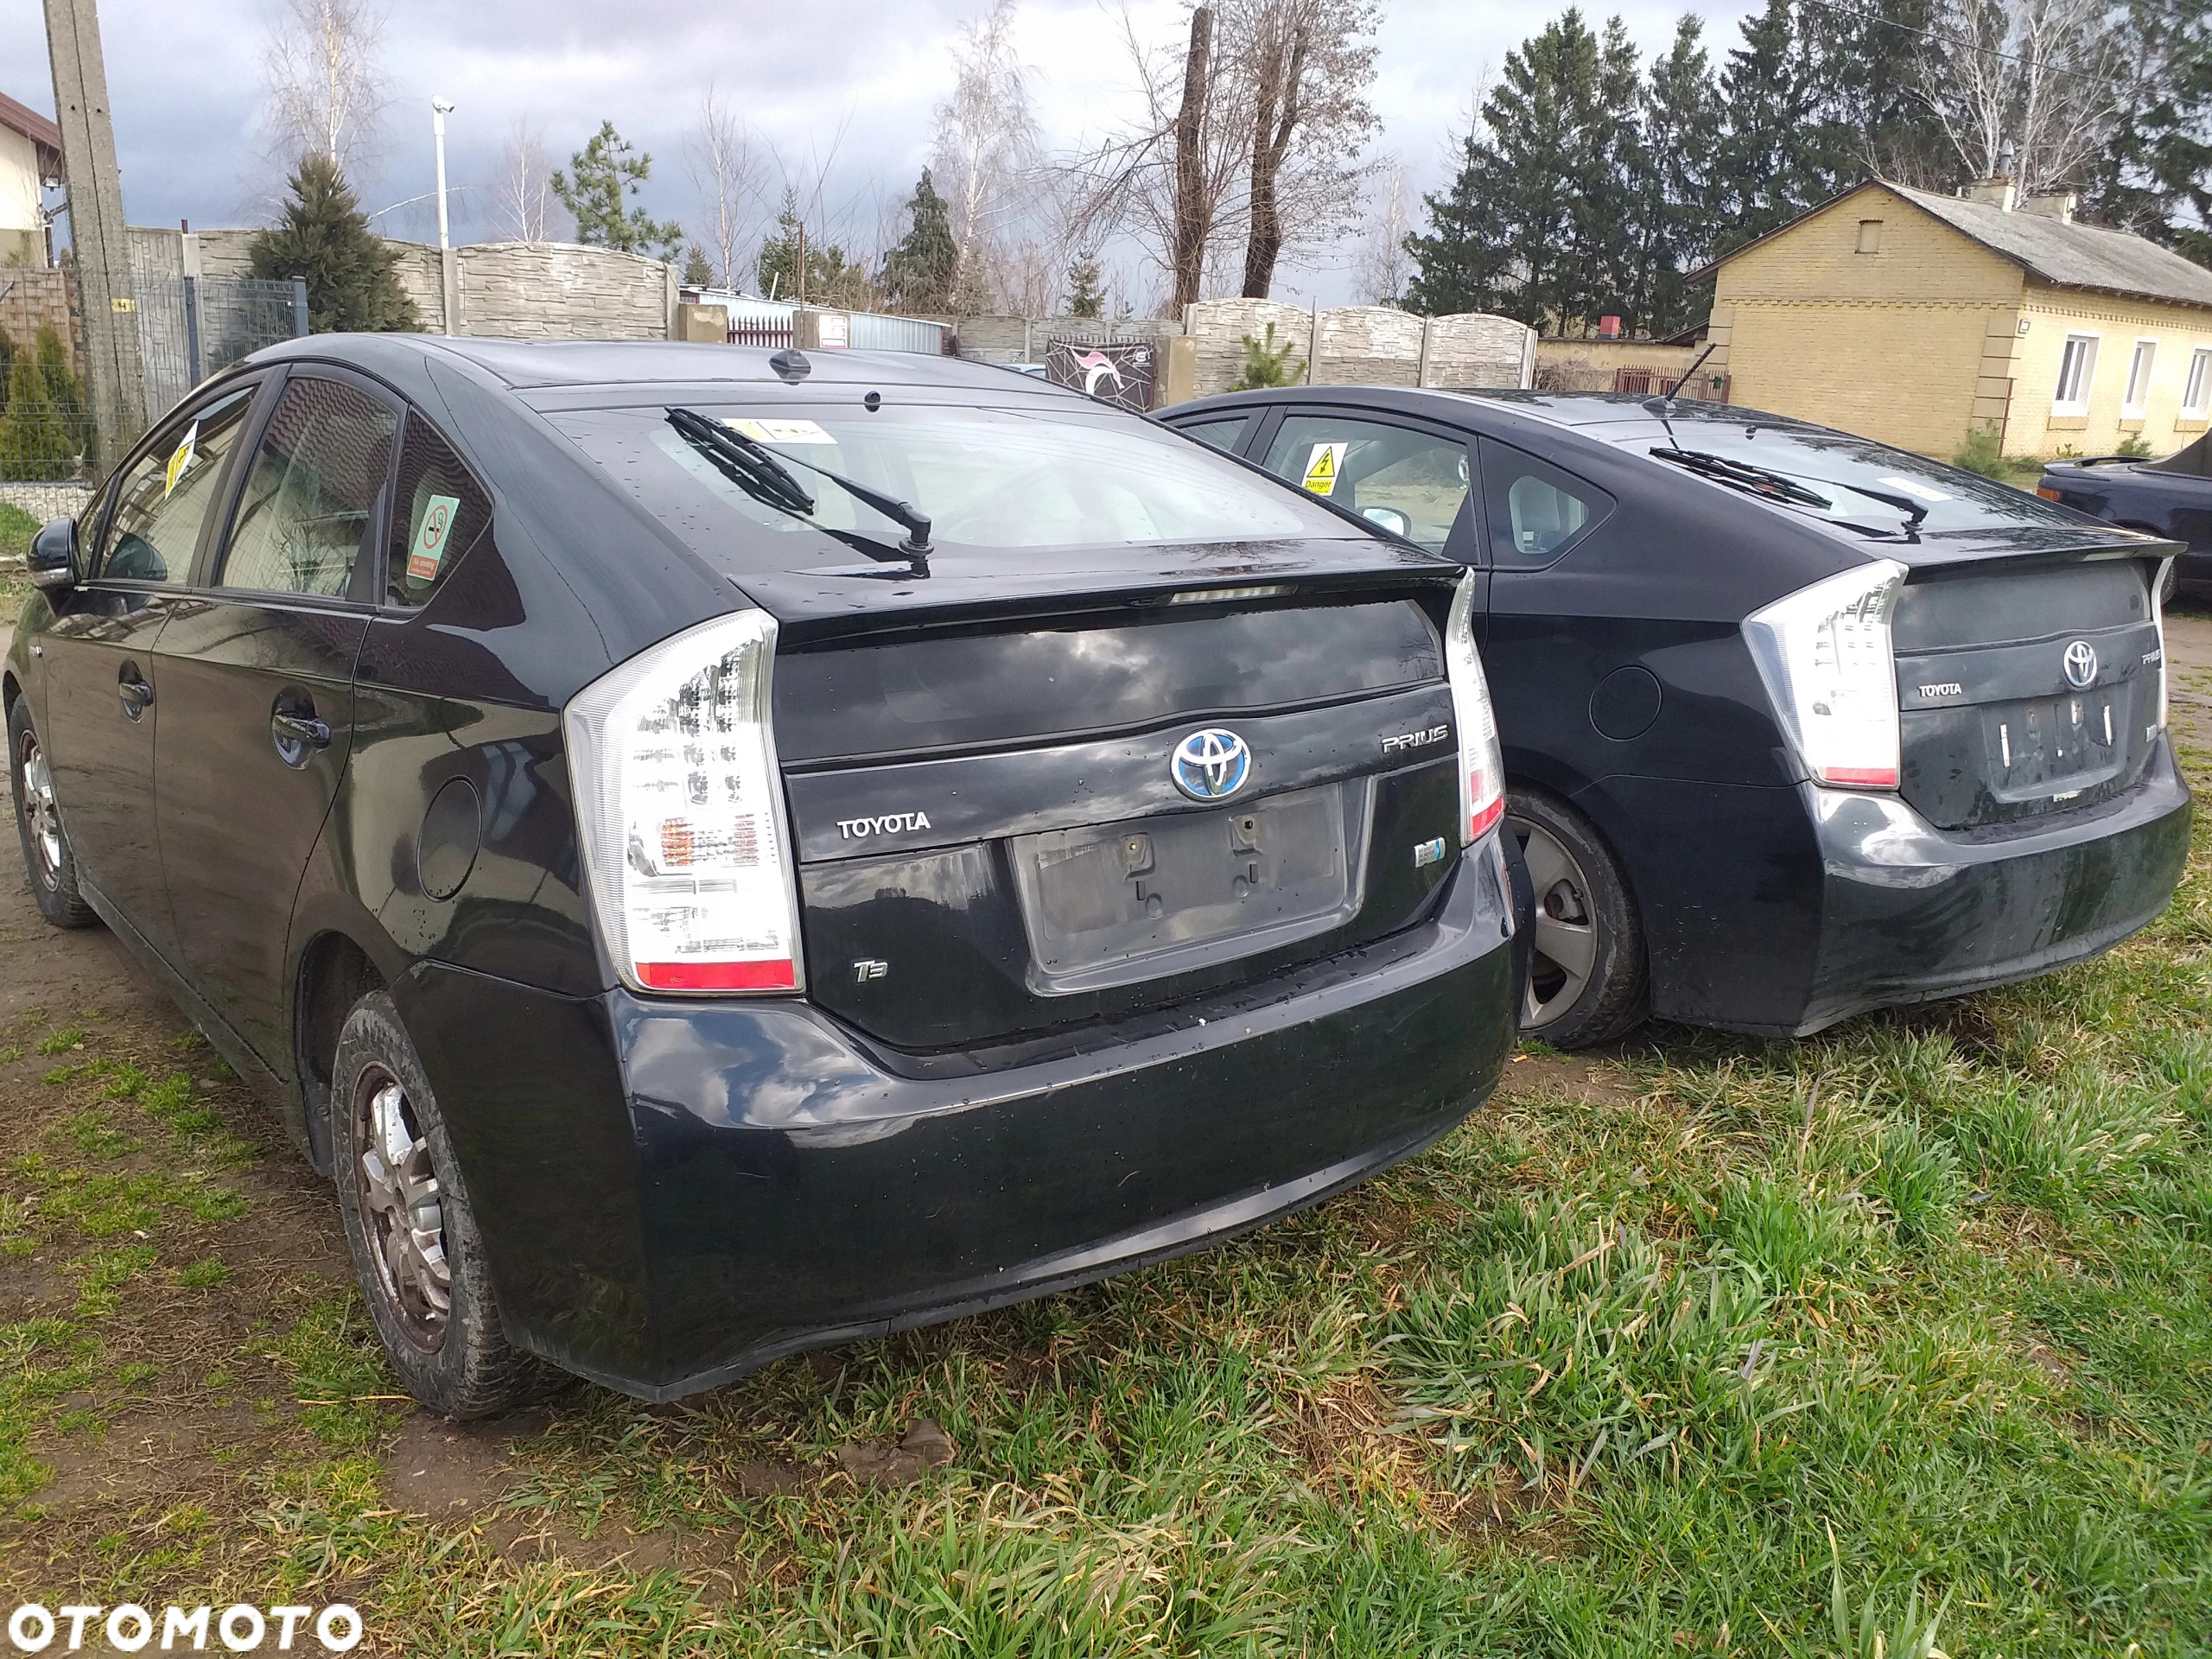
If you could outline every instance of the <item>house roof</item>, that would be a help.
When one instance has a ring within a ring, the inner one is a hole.
[[[1699,280],[1711,276],[1720,265],[1864,189],[1884,188],[2023,270],[2031,277],[2054,285],[2212,308],[2212,271],[2138,235],[1913,188],[1882,180],[1869,180],[1825,201],[1765,236],[1733,251],[1693,274]]]
[[[11,129],[29,137],[41,149],[51,151],[58,160],[61,149],[61,135],[56,124],[3,93],[0,93],[0,125]]]

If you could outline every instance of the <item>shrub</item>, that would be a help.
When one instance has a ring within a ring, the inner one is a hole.
[[[2013,469],[2002,454],[2000,436],[1996,430],[1984,427],[1973,431],[1952,458],[1953,464],[1965,470],[1995,479],[2006,480]]]
[[[1248,335],[1242,337],[1246,357],[1243,372],[1230,390],[1237,391],[1268,389],[1293,385],[1304,365],[1303,360],[1291,360],[1292,342],[1287,340],[1277,346],[1274,323],[1266,324],[1264,340]]]

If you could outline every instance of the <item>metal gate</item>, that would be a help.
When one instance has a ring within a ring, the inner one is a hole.
[[[204,379],[256,349],[308,333],[306,287],[303,279],[272,280],[226,277],[141,276],[134,279],[143,372],[147,420],[153,423]]]

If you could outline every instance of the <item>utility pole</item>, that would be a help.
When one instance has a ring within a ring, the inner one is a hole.
[[[104,467],[118,461],[146,424],[144,385],[128,242],[95,0],[43,0],[57,118],[61,133],[72,245],[76,266],[97,440],[97,460]]]
[[[452,102],[440,96],[431,100],[435,159],[435,174],[442,286],[442,334],[449,336],[456,334],[455,314],[458,308],[458,275],[456,257],[450,247],[445,150],[445,117],[456,107]]]

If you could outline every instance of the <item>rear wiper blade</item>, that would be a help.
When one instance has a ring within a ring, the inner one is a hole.
[[[908,534],[893,548],[887,548],[871,539],[839,533],[839,538],[880,562],[906,561],[918,578],[929,575],[931,520],[908,503],[796,456],[783,455],[725,423],[686,408],[671,407],[665,411],[669,423],[734,484],[765,504],[799,517],[812,517],[817,502],[787,468],[786,462],[795,464],[829,480],[868,506],[904,526]]]
[[[1674,463],[1696,474],[1786,500],[1826,510],[1834,507],[1830,499],[1808,488],[1785,475],[1713,453],[1656,446],[1649,452],[1652,457]]]

